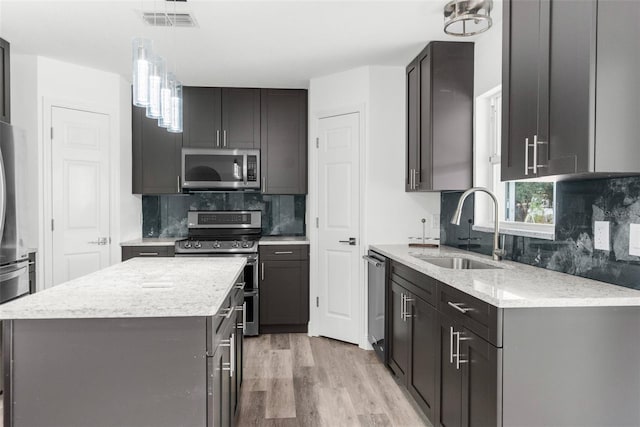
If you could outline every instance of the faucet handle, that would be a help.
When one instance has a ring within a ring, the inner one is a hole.
[[[503,248],[496,248],[495,250],[494,248],[493,254],[499,257],[503,257],[506,256],[506,250]]]

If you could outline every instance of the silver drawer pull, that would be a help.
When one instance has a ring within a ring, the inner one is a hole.
[[[233,313],[235,309],[235,307],[231,307],[229,308],[223,309],[223,311],[218,315],[221,317],[225,317],[223,318],[229,319]]]
[[[157,256],[160,254],[157,252],[141,252],[140,251],[139,256]]]
[[[275,251],[274,254],[276,255],[280,255],[293,254],[293,251]]]
[[[464,314],[465,314],[469,311],[470,311],[473,309],[461,307],[462,303],[453,303],[449,301],[448,304],[448,305],[452,307],[458,311]]]

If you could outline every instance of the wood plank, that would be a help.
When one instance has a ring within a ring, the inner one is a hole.
[[[294,395],[293,378],[273,378],[268,380],[266,396],[266,403],[265,418],[296,418],[296,407]]]
[[[349,394],[345,388],[334,388],[320,387],[318,393],[318,410],[320,417],[321,424],[325,426],[350,426],[357,425],[358,419],[352,404]]]

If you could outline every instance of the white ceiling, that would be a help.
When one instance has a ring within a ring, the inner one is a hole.
[[[442,9],[447,0],[397,1],[334,1],[330,0],[244,1],[190,0],[186,3],[175,3],[177,12],[190,12],[200,25],[196,28],[156,28],[145,25],[140,17],[141,11],[174,11],[174,3],[161,0],[85,0],[67,1],[45,0],[0,0],[0,35],[11,43],[12,53],[37,54],[117,73],[130,80],[131,68],[131,39],[139,35],[154,40],[154,49],[176,67],[178,77],[185,85],[306,88],[309,79],[365,65],[406,65],[430,40],[460,40],[443,34]],[[497,2],[493,13],[495,26],[501,19],[501,4]]]

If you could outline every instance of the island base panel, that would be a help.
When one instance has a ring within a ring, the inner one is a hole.
[[[4,321],[5,338],[9,341],[4,348],[4,365],[11,368],[5,373],[5,387],[9,404],[5,402],[4,425],[37,427],[58,425],[71,426],[112,426],[116,425],[149,426],[206,425],[207,378],[206,371],[206,323],[204,317],[180,318],[83,319],[29,320]]]

